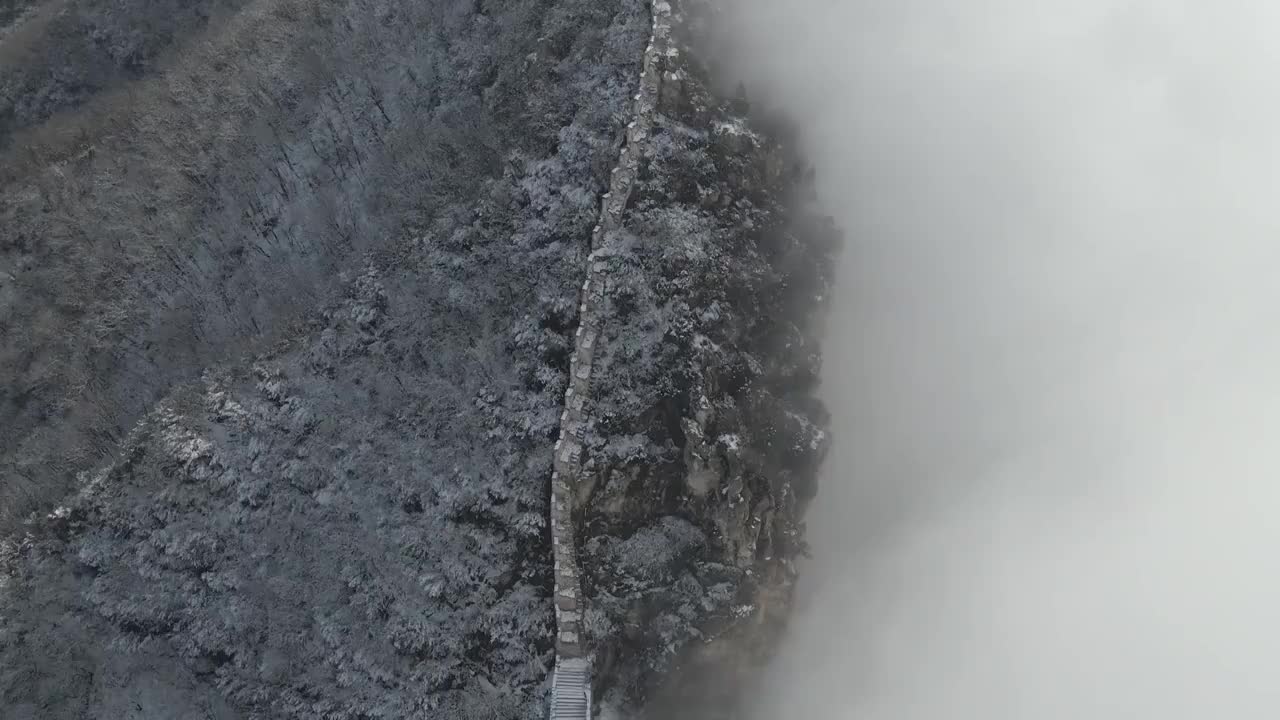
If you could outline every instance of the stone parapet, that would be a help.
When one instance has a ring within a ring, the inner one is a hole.
[[[611,173],[608,191],[601,197],[598,223],[593,229],[580,300],[578,321],[563,412],[560,418],[560,433],[554,449],[550,510],[555,583],[554,602],[556,617],[556,670],[553,677],[551,720],[591,717],[590,700],[591,668],[581,614],[584,608],[572,517],[574,490],[583,479],[584,468],[589,464],[584,445],[591,422],[588,413],[594,354],[601,337],[602,303],[608,292],[609,261],[599,255],[606,233],[621,226],[622,218],[639,173],[641,157],[653,127],[661,89],[664,61],[676,51],[671,42],[671,4],[662,0],[651,3],[652,33],[644,54],[633,102],[633,118],[628,124],[618,162]]]

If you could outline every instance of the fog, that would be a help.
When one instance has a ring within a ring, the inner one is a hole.
[[[1280,330],[1280,5],[1240,0],[845,0],[744,0],[726,24],[752,94],[799,113],[824,197],[849,234],[828,341],[824,394],[835,416],[836,447],[809,522],[813,552],[788,640],[754,700],[758,718],[1016,720],[1280,718]]]

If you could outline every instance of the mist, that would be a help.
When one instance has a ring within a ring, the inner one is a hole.
[[[823,394],[834,415],[835,445],[808,526],[815,557],[805,568],[800,601],[784,646],[754,699],[755,719],[814,718],[874,720],[1280,717],[1280,353],[1280,25],[1280,7],[1261,2],[1160,0],[870,0],[778,2],[739,1],[724,27],[751,94],[798,115],[824,198],[848,234],[827,341]]]

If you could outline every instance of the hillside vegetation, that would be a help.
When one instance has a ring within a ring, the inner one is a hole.
[[[546,487],[584,248],[614,151],[647,27],[640,3],[365,1],[308,3],[270,0],[186,29],[139,78],[119,77],[39,123],[13,131],[1,162],[4,284],[0,293],[4,503],[11,523],[33,509],[50,510],[78,476],[84,488],[4,551],[7,578],[0,604],[0,703],[5,717],[175,717],[190,712],[269,717],[402,718],[431,709],[451,718],[536,716],[550,650],[549,554],[544,547]]]
[[[368,263],[408,271],[403,262],[428,262],[419,247],[435,253],[434,287],[457,312],[487,315],[495,292],[506,298],[525,293],[521,313],[554,328],[567,322],[561,287],[573,265],[558,262],[558,251],[579,242],[606,167],[643,30],[639,3],[612,4],[256,0],[216,21],[195,22],[178,38],[176,18],[158,29],[121,23],[155,61],[139,79],[119,75],[92,94],[82,75],[103,64],[75,50],[105,42],[98,26],[57,16],[38,51],[7,62],[0,77],[25,88],[11,107],[58,95],[64,112],[8,135],[0,160],[0,366],[0,427],[0,504],[10,522],[65,492],[70,478],[111,455],[133,423],[176,383],[194,380],[200,369],[222,360],[250,355],[293,333],[337,293],[337,273]],[[481,236],[502,246],[465,267],[450,265],[443,256],[480,250]],[[112,3],[128,14],[166,15],[152,3]],[[213,17],[223,5],[183,4],[194,16]],[[58,89],[66,81],[84,89],[75,101]],[[31,124],[38,115],[25,114],[9,124]],[[44,65],[53,57],[67,61],[53,70]],[[520,287],[522,275],[539,288]]]

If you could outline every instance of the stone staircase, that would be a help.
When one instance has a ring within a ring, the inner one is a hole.
[[[584,658],[559,659],[555,665],[550,716],[556,720],[588,720],[592,713],[590,662]]]

